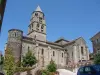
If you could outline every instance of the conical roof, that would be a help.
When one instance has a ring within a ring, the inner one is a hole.
[[[39,11],[42,12],[42,11],[39,5],[38,6],[35,11]]]

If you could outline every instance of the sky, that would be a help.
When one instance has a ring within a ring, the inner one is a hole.
[[[79,37],[83,37],[85,40],[90,51],[92,52],[92,44],[90,40],[90,38],[98,32],[100,31],[100,0],[7,0],[7,3],[4,16],[2,27],[2,31],[0,37],[0,49],[3,53],[4,52],[4,48],[6,41],[7,43],[8,34],[8,30],[12,29],[18,29],[23,30],[25,36],[27,35],[28,31],[28,27],[31,17],[32,13],[36,8],[39,5],[44,13],[45,15],[47,30],[47,40],[51,41],[55,41],[61,37],[63,37],[67,40],[73,40]]]

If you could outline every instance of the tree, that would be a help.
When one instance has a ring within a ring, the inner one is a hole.
[[[4,70],[6,71],[6,75],[13,75],[15,71],[16,67],[14,57],[12,53],[12,49],[7,48],[5,52],[4,65]]]
[[[25,56],[23,56],[22,65],[25,67],[31,66],[31,67],[37,63],[36,57],[35,57],[33,53],[32,55],[32,53],[29,49]]]
[[[47,70],[50,72],[56,72],[57,67],[54,61],[52,60],[51,60],[49,65],[47,66]]]
[[[0,58],[0,65],[3,65],[4,59],[3,55],[1,55]]]
[[[94,64],[100,64],[100,53],[98,53],[94,55]]]

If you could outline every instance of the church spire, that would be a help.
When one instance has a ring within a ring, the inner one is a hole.
[[[42,12],[42,11],[39,5],[38,6],[35,11],[39,11]]]

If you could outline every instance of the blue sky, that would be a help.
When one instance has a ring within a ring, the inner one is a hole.
[[[3,53],[4,51],[4,46],[7,41],[8,35],[8,30],[13,28],[20,29],[24,31],[24,35],[27,35],[28,27],[32,12],[36,9],[37,5],[41,5],[40,6],[45,15],[46,22],[47,28],[47,40],[52,41],[54,41],[61,37],[63,37],[68,40],[73,40],[81,36],[85,39],[90,50],[92,51],[92,45],[90,39],[91,37],[99,31],[100,31],[100,0],[8,0],[7,3],[4,17],[1,36],[0,37],[0,49]]]

